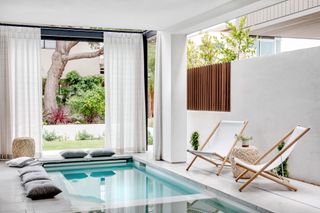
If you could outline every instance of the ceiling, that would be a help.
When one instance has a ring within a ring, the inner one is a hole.
[[[188,34],[226,21],[284,0],[0,0],[0,23],[39,25],[47,25],[81,27],[99,27],[123,29],[162,30],[176,33],[181,33]]]

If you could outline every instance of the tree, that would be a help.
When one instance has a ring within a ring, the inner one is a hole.
[[[76,60],[86,58],[93,58],[102,55],[104,51],[102,47],[95,51],[91,52],[86,52],[73,54],[69,54],[71,49],[76,46],[80,42],[76,41],[57,41],[55,50],[52,56],[52,63],[48,71],[45,85],[44,96],[44,109],[45,113],[49,113],[54,110],[58,108],[57,99],[56,101],[57,92],[59,85],[59,81],[63,73],[68,62],[72,60]]]
[[[199,47],[199,52],[201,63],[202,66],[212,64],[219,62],[218,58],[219,50],[216,40],[217,40],[217,38],[208,34],[209,33],[205,33],[202,37],[200,46]]]
[[[195,67],[201,66],[199,50],[198,48],[192,40],[188,39],[187,48],[187,68],[189,69]]]
[[[188,68],[203,66],[216,63],[229,62],[234,60],[238,60],[242,58],[247,58],[252,56],[255,52],[255,48],[254,43],[256,38],[250,36],[250,29],[243,27],[246,21],[246,17],[242,17],[239,21],[238,25],[235,25],[230,22],[227,22],[227,25],[230,31],[230,32],[220,34],[220,39],[207,33],[203,34],[201,40],[201,44],[197,47],[192,40],[189,39],[187,45],[187,63]]]
[[[239,21],[238,27],[230,22],[227,22],[227,25],[230,30],[229,34],[225,34],[221,33],[221,42],[222,48],[220,49],[221,53],[224,57],[222,58],[222,62],[226,62],[234,60],[238,60],[242,58],[247,58],[251,56],[255,53],[255,48],[254,43],[256,39],[256,38],[250,36],[250,28],[245,29],[244,25],[246,21],[246,17],[244,15]]]

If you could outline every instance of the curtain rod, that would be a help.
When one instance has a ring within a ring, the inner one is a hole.
[[[42,25],[44,26],[38,25],[32,25],[16,24],[0,23],[0,26],[4,26],[23,27],[31,27],[38,28],[46,30],[58,30],[69,31],[73,31],[92,32],[107,32],[124,33],[128,33],[143,34],[149,31],[146,30],[136,31],[112,29],[98,29],[78,28],[66,27],[48,26]]]

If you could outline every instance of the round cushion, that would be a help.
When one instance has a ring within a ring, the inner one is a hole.
[[[15,138],[13,142],[12,147],[13,158],[24,157],[34,157],[35,153],[35,143],[33,138],[27,137],[17,137],[19,138]]]

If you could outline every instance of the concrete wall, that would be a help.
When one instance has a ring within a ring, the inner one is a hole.
[[[65,69],[65,71],[62,77],[63,79],[65,76],[69,71],[76,70],[81,76],[96,75],[100,74],[100,57],[94,57],[96,58],[85,59],[81,59],[77,60],[69,61]],[[54,51],[54,49],[41,49],[41,74],[42,78],[46,78],[47,77],[47,73],[51,65],[51,57]],[[70,54],[77,53],[86,52],[90,52],[95,51],[90,48],[88,42],[79,42],[76,46],[71,49]]]
[[[162,52],[161,59],[162,73],[162,109],[163,113],[162,122],[163,142],[162,146],[163,152],[163,160],[173,163],[184,162],[187,160],[187,154],[182,150],[186,150],[186,136],[187,128],[186,83],[186,35],[174,34],[165,32],[161,32],[161,44]]]
[[[204,141],[213,127],[220,119],[249,120],[245,134],[254,136],[253,142],[262,153],[266,150],[289,130],[299,124],[307,127],[311,127],[311,131],[300,140],[289,159],[289,172],[291,177],[317,184],[320,184],[320,112],[320,47],[306,49],[283,53],[273,56],[261,57],[234,62],[232,63],[231,86],[231,112],[220,112],[188,111],[188,138],[194,130],[200,131],[200,141]]]
[[[96,138],[100,137],[104,137],[105,131],[105,124],[67,124],[65,125],[43,125],[43,128],[42,133],[46,132],[44,131],[50,132],[54,132],[58,135],[56,136],[61,136],[65,139],[68,140],[76,140],[76,135],[80,132],[85,131],[89,134],[93,135]]]

